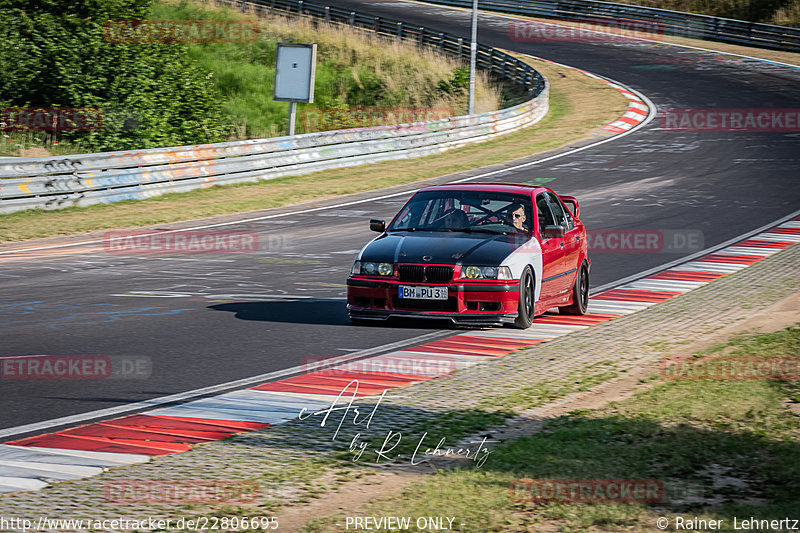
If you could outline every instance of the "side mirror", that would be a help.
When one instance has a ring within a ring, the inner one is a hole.
[[[370,230],[381,233],[385,232],[386,226],[385,221],[380,219],[370,219]]]
[[[549,225],[545,226],[542,238],[546,239],[555,238],[563,238],[565,235],[565,230],[564,226],[558,225]]]

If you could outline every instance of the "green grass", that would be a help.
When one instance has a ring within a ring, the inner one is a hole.
[[[666,381],[627,400],[593,411],[581,411],[546,422],[541,432],[495,448],[482,469],[469,468],[437,473],[397,496],[373,501],[361,514],[368,516],[456,516],[460,531],[653,531],[658,516],[667,516],[672,531],[675,517],[725,520],[720,531],[733,531],[733,516],[764,519],[793,518],[800,507],[800,494],[795,487],[800,475],[800,418],[788,408],[798,401],[796,382],[759,380],[739,381]],[[664,484],[664,497],[659,503],[574,503],[559,501],[536,503],[511,498],[509,485],[519,479],[548,480],[590,479],[657,480]],[[774,333],[737,338],[702,355],[713,356],[725,350],[730,357],[800,357],[800,324]],[[305,532],[335,531],[343,516],[330,516],[308,522]]]
[[[6,133],[0,132],[0,156],[12,156],[35,157],[50,155],[65,155],[79,153],[80,149],[79,145],[74,145],[68,142],[58,142],[54,145],[49,133],[36,131],[38,132],[12,132]],[[27,153],[26,150],[34,149],[33,153]]]
[[[584,366],[580,371],[573,372],[561,379],[538,382],[532,385],[518,388],[503,395],[487,397],[478,405],[485,407],[496,405],[502,405],[508,408],[521,409],[529,409],[544,405],[565,397],[570,394],[588,390],[594,386],[613,379],[618,376],[615,363],[607,361]]]
[[[288,134],[288,102],[273,101],[274,70],[277,42],[318,43],[314,104],[298,104],[297,133],[379,124],[362,124],[364,115],[353,111],[357,109],[377,109],[378,119],[391,124],[391,112],[415,110],[414,117],[426,117],[430,109],[433,117],[465,114],[467,106],[467,80],[463,77],[464,66],[454,58],[412,43],[388,41],[367,33],[343,27],[316,25],[306,19],[289,19],[273,15],[258,18],[254,15],[193,0],[162,0],[153,2],[149,19],[154,20],[259,20],[258,38],[250,42],[221,42],[180,44],[210,77],[223,100],[222,110],[235,130],[230,140],[273,137]],[[52,155],[81,153],[86,150],[80,144],[62,141],[54,145],[45,132],[4,134],[0,139],[0,156],[18,156],[22,150],[34,147],[45,148]],[[479,71],[476,86],[476,112],[490,111],[522,101],[524,94],[515,86],[506,86],[491,80],[484,71]]]
[[[482,143],[451,150],[442,154],[409,160],[398,160],[341,169],[333,169],[308,175],[280,178],[255,184],[220,186],[183,193],[169,194],[145,200],[135,200],[84,207],[73,207],[52,211],[32,210],[0,215],[0,242],[5,242],[110,229],[172,222],[263,209],[393,186],[520,158],[561,146],[588,136],[597,128],[619,117],[627,108],[627,100],[608,85],[571,70],[544,62],[529,61],[551,81],[550,112],[535,126]],[[547,180],[548,186],[558,187],[552,179],[532,171],[531,178]]]
[[[277,42],[318,43],[315,83],[315,103],[298,105],[297,133],[304,133],[306,124],[313,126],[320,122],[302,120],[305,115],[330,115],[332,109],[345,113],[350,107],[363,108],[451,107],[458,114],[466,109],[466,87],[451,88],[448,83],[456,77],[460,63],[449,57],[420,49],[413,44],[389,42],[370,35],[324,25],[316,26],[306,19],[288,19],[276,16],[262,17],[257,41],[241,43],[197,43],[188,45],[189,55],[212,74],[217,88],[224,97],[223,109],[238,127],[238,138],[270,137],[287,134],[288,102],[273,101],[274,70]],[[150,18],[158,20],[239,19],[254,17],[232,9],[213,7],[196,1],[183,0],[179,2],[161,1],[154,3]],[[491,86],[484,75],[477,90],[481,105],[487,110],[495,110],[500,104],[500,88]],[[356,124],[343,123],[340,127],[349,127]]]

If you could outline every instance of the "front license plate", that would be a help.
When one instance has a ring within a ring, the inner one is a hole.
[[[399,298],[419,299],[430,300],[446,300],[448,297],[448,287],[434,287],[412,286],[399,286]]]

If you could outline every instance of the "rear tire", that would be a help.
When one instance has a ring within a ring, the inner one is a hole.
[[[559,307],[560,314],[577,315],[585,315],[588,308],[588,300],[589,284],[588,269],[585,262],[582,263],[577,275],[573,289],[572,300],[572,305],[564,307]]]
[[[526,329],[530,327],[533,321],[535,304],[534,285],[534,279],[530,267],[526,267],[522,274],[520,281],[518,311],[518,315],[514,323],[514,327],[522,329]]]

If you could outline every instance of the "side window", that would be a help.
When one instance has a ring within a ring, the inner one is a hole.
[[[565,230],[570,230],[573,226],[571,216],[569,216],[559,199],[553,194],[548,192],[546,194],[549,200],[550,206],[553,212],[555,219],[555,224],[564,226]]]
[[[533,227],[532,208],[532,203],[530,197],[526,198],[526,199],[509,204],[506,209],[506,220],[518,230],[527,232],[532,231]],[[521,207],[522,209],[523,213],[517,213]]]
[[[564,210],[566,217],[567,224],[566,229],[568,231],[574,228],[574,220],[570,210],[562,203],[562,207],[564,207]]]
[[[532,206],[533,208],[532,200],[530,196],[523,202],[524,209],[525,211],[526,221],[525,225],[526,231],[533,232],[533,215]]]
[[[547,199],[543,193],[536,196],[536,202],[539,225],[540,236],[544,231],[545,226],[550,225],[555,225],[554,219],[549,207]]]

